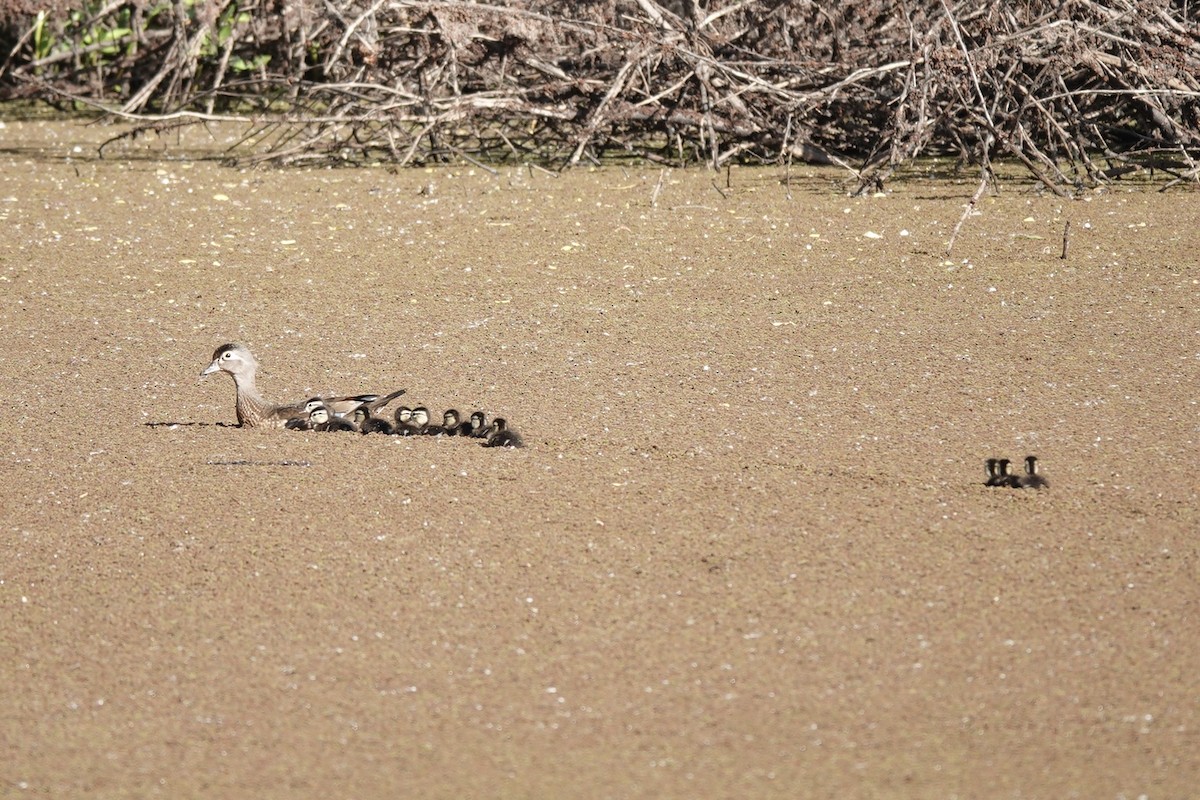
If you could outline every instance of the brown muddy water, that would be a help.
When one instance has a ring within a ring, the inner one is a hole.
[[[951,260],[944,249],[975,180],[914,174],[878,197],[847,198],[838,171],[794,167],[790,198],[777,169],[733,169],[730,189],[708,172],[611,167],[556,176],[517,168],[235,170],[195,157],[224,140],[148,138],[94,152],[114,130],[65,122],[7,122],[0,130],[0,412],[4,425],[0,561],[1,797],[1185,798],[1200,780],[1198,456],[1200,433],[1200,202],[1194,192],[1119,187],[1066,202],[1013,182],[966,221]],[[464,440],[238,430],[228,376],[196,380],[220,343],[244,341],[261,361],[260,388],[272,400],[407,387],[409,402],[505,415],[528,447],[493,451]],[[984,458],[1040,456],[1049,490],[986,489]],[[1071,250],[1060,259],[1064,223],[1071,222]]]

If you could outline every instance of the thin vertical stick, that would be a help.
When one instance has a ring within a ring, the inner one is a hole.
[[[652,207],[656,207],[659,194],[661,192],[664,180],[667,170],[661,170],[657,184],[652,194],[651,203]]]
[[[987,172],[985,169],[980,183],[976,191],[966,206],[963,213],[953,231],[947,247],[946,256],[950,256],[956,240],[962,226],[967,218],[976,207],[979,200],[988,184],[988,177]]]
[[[1070,230],[1071,224],[1069,220],[1065,222],[1062,239],[1062,249],[1060,257],[1062,260],[1066,260],[1068,256]]]
[[[790,183],[790,174],[792,159],[792,152],[789,146],[792,124],[792,117],[789,113],[783,139],[781,154],[786,156],[785,181],[786,196],[788,200],[792,199]]]

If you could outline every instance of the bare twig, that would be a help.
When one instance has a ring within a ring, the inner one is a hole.
[[[989,173],[985,168],[980,183],[974,194],[965,206],[964,211],[954,229],[947,245],[946,256],[949,259],[960,231],[967,218],[975,211],[979,200],[989,183]]]
[[[651,206],[656,208],[658,198],[663,186],[664,180],[668,171],[669,170],[664,169],[660,170],[659,177],[651,197]]]

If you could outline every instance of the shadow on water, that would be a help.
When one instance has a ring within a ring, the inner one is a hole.
[[[161,421],[157,422],[147,422],[142,424],[149,428],[165,428],[172,429],[180,427],[211,427],[234,428],[240,427],[238,425],[225,422],[198,422]]]
[[[305,460],[278,460],[274,461],[266,460],[254,460],[234,459],[224,460],[210,459],[204,463],[211,466],[272,466],[295,467],[308,467],[312,466],[312,462]]]
[[[239,466],[262,467],[309,467],[313,464],[307,460],[259,460],[237,459],[208,459],[205,464],[211,466],[221,466],[232,467]],[[161,422],[147,422],[142,424],[146,427],[174,429],[180,427],[208,427],[237,428],[239,425],[222,422],[185,422],[163,421]]]

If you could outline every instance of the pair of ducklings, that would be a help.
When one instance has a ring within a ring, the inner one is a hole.
[[[1049,482],[1038,472],[1038,462],[1036,456],[1029,455],[1024,459],[1025,469],[1025,475],[1016,475],[1011,472],[1011,461],[1006,458],[990,458],[986,460],[985,466],[987,478],[984,485],[990,487],[1027,488],[1041,489],[1049,487]]]
[[[441,424],[431,424],[429,410],[423,406],[412,408],[403,406],[396,410],[394,423],[380,417],[372,416],[371,409],[363,405],[355,408],[346,416],[337,415],[319,398],[314,398],[305,403],[305,414],[291,419],[284,426],[289,429],[322,432],[335,432],[382,433],[386,435],[412,436],[421,435],[444,436],[460,436],[485,440],[480,444],[485,447],[521,447],[523,443],[517,432],[508,428],[506,420],[500,417],[494,418],[489,426],[485,412],[475,411],[468,421],[463,421],[456,409],[445,410]]]

